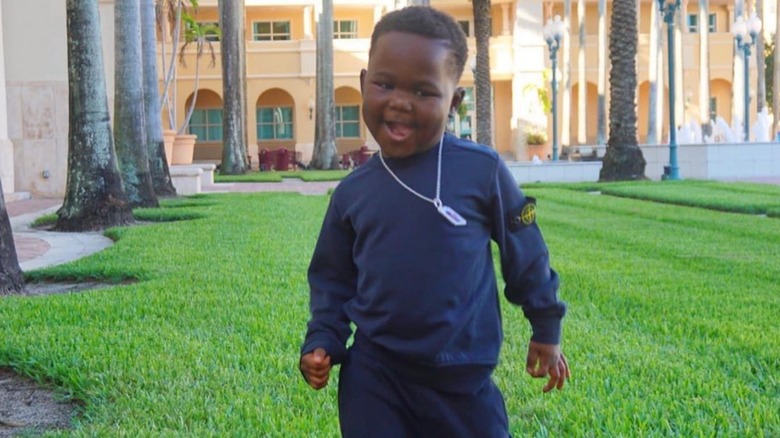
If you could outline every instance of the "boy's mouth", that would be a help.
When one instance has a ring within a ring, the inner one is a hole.
[[[403,140],[409,136],[413,129],[411,125],[406,123],[398,122],[389,122],[389,121],[385,123],[386,129],[392,140],[399,141]]]

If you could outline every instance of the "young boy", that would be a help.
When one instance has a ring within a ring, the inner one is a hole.
[[[560,348],[560,324],[566,305],[557,299],[558,277],[550,267],[547,248],[535,221],[534,199],[524,197],[495,150],[444,134],[448,115],[457,109],[465,92],[457,86],[467,59],[467,42],[458,24],[449,16],[428,7],[410,7],[384,15],[373,32],[367,69],[361,72],[364,122],[382,150],[341,182],[333,194],[309,268],[311,316],[299,366],[308,383],[317,390],[327,385],[331,366],[341,363],[338,403],[342,436],[349,437],[508,437],[507,417],[502,396],[490,377],[498,358],[502,335],[496,279],[491,249],[491,239],[498,243],[507,300],[521,306],[533,329],[527,357],[527,371],[534,377],[550,376],[544,391],[563,387],[570,370]],[[353,323],[356,329],[352,347],[345,348]]]

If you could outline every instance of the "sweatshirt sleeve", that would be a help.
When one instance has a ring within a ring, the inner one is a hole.
[[[521,306],[532,327],[532,340],[546,344],[559,344],[561,335],[561,321],[566,312],[566,304],[558,299],[557,293],[559,282],[556,272],[550,267],[548,250],[536,221],[536,199],[524,196],[505,164],[499,158],[497,167],[493,200],[493,225],[492,236],[499,246],[502,272],[506,284],[505,295],[510,302]]]
[[[325,216],[321,230],[308,271],[308,277],[310,288],[310,316],[307,333],[300,354],[306,354],[318,348],[323,348],[331,358],[332,364],[342,363],[346,355],[346,342],[351,333],[350,322],[344,310],[346,303],[356,295],[357,271],[353,261],[352,251],[355,235],[350,222],[341,216],[336,206],[334,194]]]

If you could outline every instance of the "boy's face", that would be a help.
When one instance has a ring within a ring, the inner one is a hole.
[[[463,90],[458,88],[453,69],[450,50],[444,41],[401,32],[389,32],[376,40],[370,56],[367,70],[361,71],[361,87],[363,98],[362,114],[367,127],[380,146],[385,157],[402,158],[427,149],[437,144],[443,134],[450,111],[458,106],[464,94]]]

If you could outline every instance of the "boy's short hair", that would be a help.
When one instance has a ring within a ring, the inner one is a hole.
[[[370,56],[379,37],[390,32],[400,32],[412,34],[428,38],[446,41],[450,48],[455,79],[459,80],[463,72],[468,56],[468,47],[466,37],[461,27],[451,16],[432,8],[424,6],[410,6],[402,9],[393,11],[383,16],[374,28],[371,40]]]

